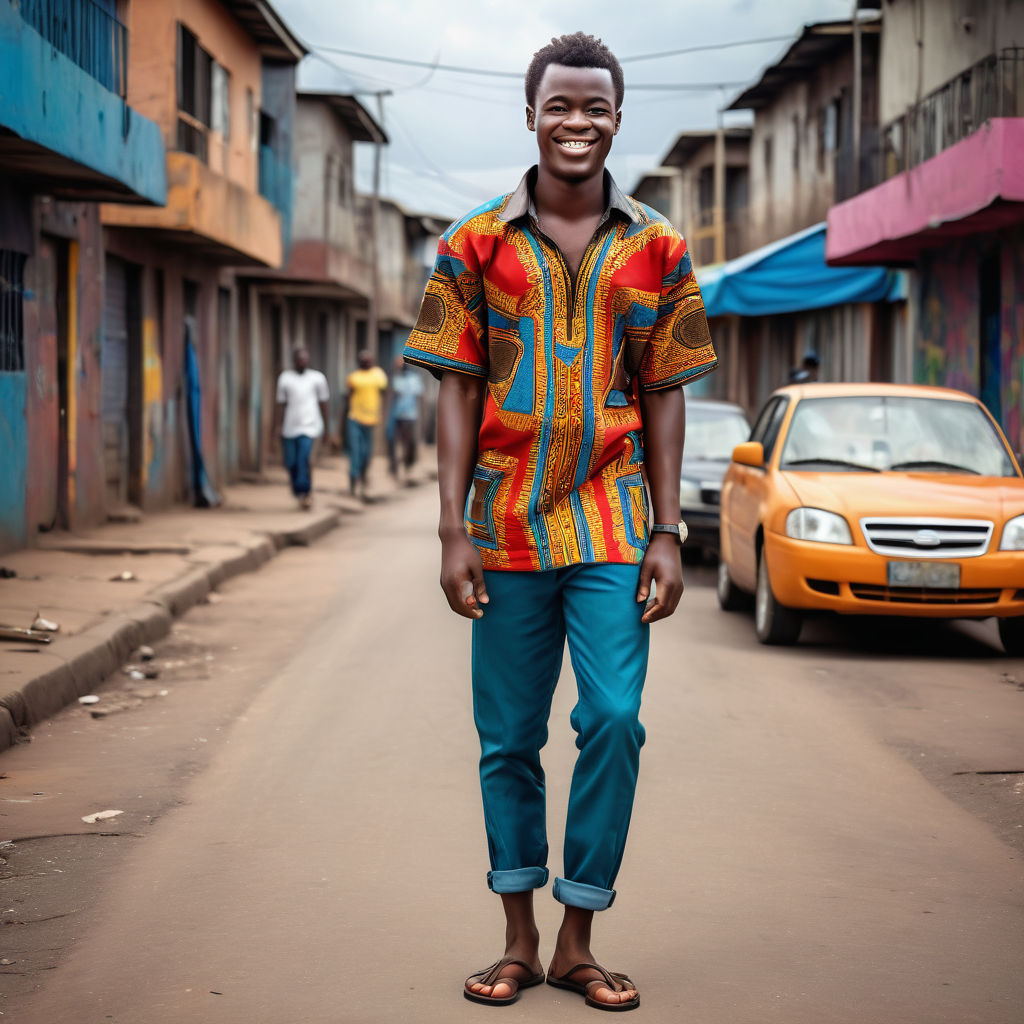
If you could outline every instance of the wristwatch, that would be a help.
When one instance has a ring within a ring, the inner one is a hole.
[[[681,520],[677,523],[667,524],[656,523],[651,526],[651,533],[668,533],[676,535],[681,545],[685,541],[688,535],[688,531],[686,523]]]

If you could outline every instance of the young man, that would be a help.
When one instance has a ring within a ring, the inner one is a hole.
[[[400,467],[404,467],[407,484],[412,482],[411,473],[417,459],[420,399],[423,393],[423,383],[419,371],[411,367],[400,356],[395,363],[390,384],[391,388],[388,431],[390,470],[396,481],[400,479]]]
[[[536,53],[526,75],[527,127],[537,135],[539,159],[513,192],[486,204],[447,230],[404,358],[439,375],[438,443],[443,589],[452,610],[473,620],[472,664],[474,713],[481,741],[480,771],[490,862],[489,887],[501,896],[507,921],[505,954],[490,968],[466,979],[465,996],[495,1006],[516,1000],[521,989],[543,981],[532,895],[547,882],[544,777],[539,758],[566,637],[579,691],[571,719],[579,752],[572,780],[563,850],[565,869],[552,888],[565,910],[546,981],[582,994],[591,1007],[621,1010],[640,1004],[634,983],[599,966],[589,947],[593,914],[610,906],[627,833],[644,731],[637,717],[647,664],[649,624],[673,613],[682,593],[678,493],[684,426],[683,385],[717,365],[686,245],[662,217],[621,193],[603,167],[620,122],[623,85],[619,62],[597,39],[579,33],[561,37]]]
[[[368,473],[374,445],[374,432],[381,419],[382,396],[388,387],[387,375],[375,362],[373,354],[365,350],[358,354],[358,369],[349,374],[347,381],[348,392],[343,420],[343,433],[350,462],[350,491],[355,496],[358,483],[362,488],[362,498],[367,498]]]
[[[283,370],[278,379],[274,435],[281,436],[284,462],[289,473],[292,492],[303,509],[309,509],[312,503],[310,459],[315,440],[322,435],[327,418],[328,384],[322,372],[308,368],[309,356],[305,348],[297,348],[293,353],[294,370]]]

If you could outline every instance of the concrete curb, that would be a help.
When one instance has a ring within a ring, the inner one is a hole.
[[[208,594],[226,581],[244,573],[255,571],[287,546],[309,546],[341,523],[339,511],[318,512],[300,528],[270,531],[245,543],[237,553],[193,566],[176,578],[149,590],[137,605],[116,613],[79,634],[54,641],[37,655],[46,660],[46,668],[0,700],[0,752],[18,742],[26,730],[89,692],[119,668],[140,645],[157,641],[168,634],[173,620],[207,598]]]

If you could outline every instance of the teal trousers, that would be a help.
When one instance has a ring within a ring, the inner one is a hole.
[[[486,571],[485,579],[490,601],[473,625],[472,654],[474,716],[481,743],[480,775],[491,868],[487,884],[496,893],[520,892],[543,886],[548,880],[545,781],[539,754],[547,739],[551,703],[567,639],[579,697],[570,717],[579,751],[571,783],[563,849],[563,875],[556,878],[552,893],[561,903],[598,911],[610,906],[629,827],[644,731],[638,717],[648,661],[649,627],[641,622],[643,606],[636,601],[639,565],[596,564],[536,572]]]

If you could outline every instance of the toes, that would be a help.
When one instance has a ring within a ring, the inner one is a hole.
[[[492,988],[489,994],[495,998],[507,998],[513,993],[513,987],[502,980],[500,978]]]

